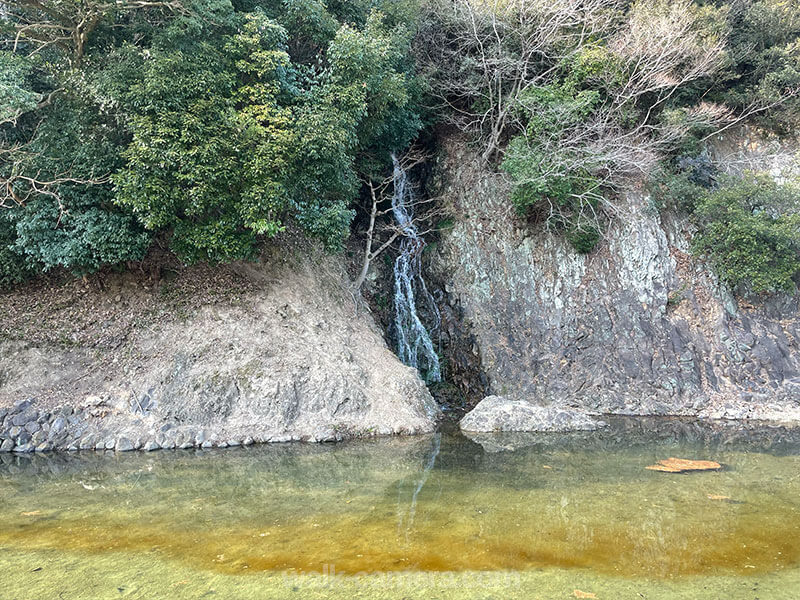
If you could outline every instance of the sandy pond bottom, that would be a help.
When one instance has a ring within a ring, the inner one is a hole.
[[[602,433],[563,435],[487,435],[470,438],[448,434],[325,445],[286,445],[209,451],[0,457],[0,599],[211,598],[239,599],[332,598],[641,599],[800,599],[800,431],[766,427],[744,431],[728,426],[652,420],[619,420]],[[718,461],[726,467],[722,471],[672,474],[649,471],[645,467],[670,456]]]

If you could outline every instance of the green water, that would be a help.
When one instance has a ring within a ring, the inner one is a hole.
[[[208,451],[0,457],[0,599],[201,598],[427,598],[536,599],[594,597],[601,599],[677,598],[800,599],[800,432],[773,427],[748,431],[672,421],[618,420],[608,430],[588,435],[484,435],[472,439],[449,434],[325,445],[292,444]],[[671,456],[721,462],[724,470],[686,474],[655,473],[644,468]]]

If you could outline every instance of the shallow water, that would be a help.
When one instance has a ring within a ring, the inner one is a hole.
[[[594,434],[461,436],[443,434],[327,445],[283,445],[209,451],[0,457],[0,599],[13,598],[573,598],[581,592],[601,598],[800,598],[800,433],[773,427],[750,431],[672,421],[618,420],[608,430]],[[726,465],[722,471],[672,475],[644,469],[669,456],[714,460]]]

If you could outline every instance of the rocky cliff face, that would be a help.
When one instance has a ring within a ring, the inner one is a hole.
[[[756,305],[736,300],[704,265],[689,255],[690,226],[676,217],[658,215],[644,193],[631,193],[619,201],[619,218],[612,223],[603,242],[589,255],[577,255],[561,237],[522,222],[513,212],[505,179],[487,170],[459,139],[448,141],[438,168],[441,192],[455,221],[453,228],[444,233],[433,265],[450,296],[463,307],[465,318],[474,333],[492,393],[513,399],[580,407],[596,413],[692,415],[727,418],[800,419],[800,323],[796,298],[774,298]],[[744,138],[725,145],[726,152],[738,152],[742,165],[763,151],[762,147]]]
[[[284,249],[258,264],[242,264],[229,267],[180,269],[174,280],[153,285],[132,275],[107,277],[102,290],[75,280],[54,289],[42,283],[0,297],[5,320],[0,339],[0,447],[18,451],[57,448],[161,448],[229,445],[255,441],[328,440],[358,435],[428,432],[434,429],[438,408],[415,371],[401,364],[387,347],[368,313],[356,313],[352,296],[346,290],[343,269],[338,259],[305,250]]]

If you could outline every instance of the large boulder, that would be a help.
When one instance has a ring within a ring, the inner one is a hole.
[[[539,406],[526,401],[510,400],[500,396],[488,396],[460,420],[460,428],[466,432],[549,432],[592,431],[606,424],[595,419],[586,413],[576,409],[553,406]]]

